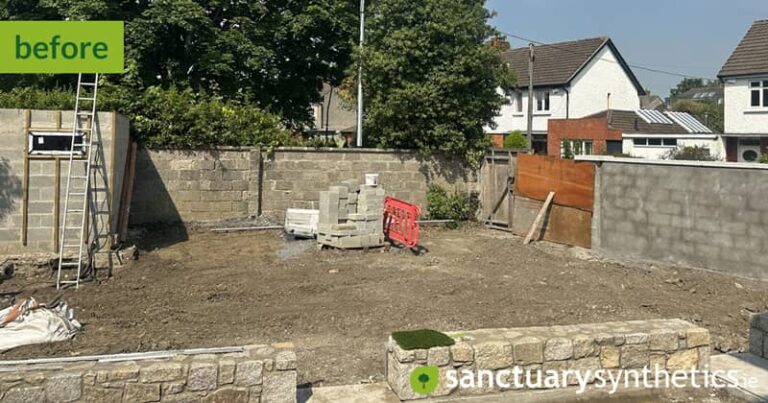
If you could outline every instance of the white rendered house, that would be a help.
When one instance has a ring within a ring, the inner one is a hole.
[[[718,76],[724,84],[725,147],[728,161],[739,162],[755,162],[761,155],[768,154],[768,20],[757,20],[752,26],[721,69]]]
[[[640,108],[640,98],[645,92],[637,79],[611,40],[607,36],[538,46],[534,47],[533,77],[534,93],[533,125],[534,149],[538,152],[546,152],[547,127],[549,119],[559,119],[580,118],[609,109],[636,110]],[[507,95],[510,103],[502,107],[494,128],[484,128],[497,145],[500,138],[512,131],[527,132],[529,67],[529,48],[518,48],[505,52],[503,57],[516,72],[518,81],[518,89]]]

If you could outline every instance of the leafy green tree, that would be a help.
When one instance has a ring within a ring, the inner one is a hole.
[[[310,104],[318,100],[323,80],[339,84],[349,63],[357,20],[355,3],[345,0],[272,0],[266,1],[186,0],[5,0],[5,7],[0,7],[3,19],[23,20],[110,19],[126,21],[126,74],[110,77],[111,81],[139,93],[150,87],[172,88],[188,88],[230,100],[249,103],[268,109],[280,116],[285,124],[296,127],[310,122]],[[14,76],[0,76],[0,91],[27,85],[42,88],[72,88],[74,76]]]
[[[483,131],[483,126],[490,125],[506,98],[496,90],[511,89],[514,83],[514,74],[502,59],[500,50],[488,45],[487,41],[499,33],[487,23],[492,14],[484,7],[484,0],[376,0],[368,11],[366,46],[357,55],[362,57],[364,67],[365,109],[365,141],[371,146],[418,149],[425,153],[440,152],[459,156],[476,164],[491,143]],[[354,79],[357,75],[357,68],[353,65],[347,74]]]
[[[525,149],[528,147],[526,138],[519,130],[515,130],[508,135],[504,140],[503,144],[504,148],[517,149]]]

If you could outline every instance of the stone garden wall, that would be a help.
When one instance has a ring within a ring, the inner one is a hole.
[[[79,401],[104,403],[113,402],[240,402],[295,402],[297,378],[295,353],[290,349],[261,345],[242,347],[242,351],[216,354],[178,355],[164,359],[106,362],[119,356],[103,356],[98,360],[68,362],[64,361],[36,364],[0,366],[0,402],[66,402]]]
[[[757,356],[768,359],[768,312],[764,313],[758,314],[753,314],[750,319],[749,340],[749,352]]]
[[[418,395],[412,391],[409,380],[412,371],[422,365],[438,366],[441,380],[445,380],[447,370],[510,370],[515,367],[532,371],[562,370],[641,369],[648,366],[653,371],[657,366],[670,370],[689,370],[694,367],[703,368],[709,366],[710,342],[709,331],[681,320],[651,320],[563,326],[497,329],[486,329],[448,334],[457,341],[453,346],[409,351],[402,350],[391,337],[387,345],[387,382],[402,401],[427,397]],[[501,392],[497,389],[448,389],[444,381],[429,397],[472,395]]]

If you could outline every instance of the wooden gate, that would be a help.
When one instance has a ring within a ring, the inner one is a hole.
[[[486,155],[481,171],[481,191],[482,219],[488,226],[508,226],[508,219],[510,215],[512,199],[511,195],[514,188],[514,180],[516,168],[516,151],[492,149]]]

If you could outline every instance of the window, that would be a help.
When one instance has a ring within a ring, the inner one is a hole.
[[[518,113],[522,113],[523,111],[523,95],[521,91],[516,92],[516,102],[515,100],[516,105],[516,109]]]
[[[35,155],[69,155],[72,147],[72,131],[62,132],[40,132],[36,131],[29,133],[29,153]],[[81,146],[74,146],[75,154],[81,154],[83,150]],[[83,143],[83,136],[81,132],[77,137],[75,143]]]
[[[561,140],[561,158],[570,159],[577,155],[593,155],[593,145],[592,140]]]
[[[550,91],[542,91],[536,93],[536,105],[537,111],[550,111]]]
[[[623,152],[622,141],[618,140],[607,140],[606,143],[606,151],[608,155],[613,155],[622,154]]]
[[[677,138],[634,138],[632,143],[636,146],[647,147],[677,147]]]
[[[750,107],[768,107],[768,79],[763,81],[754,81],[750,82]]]

